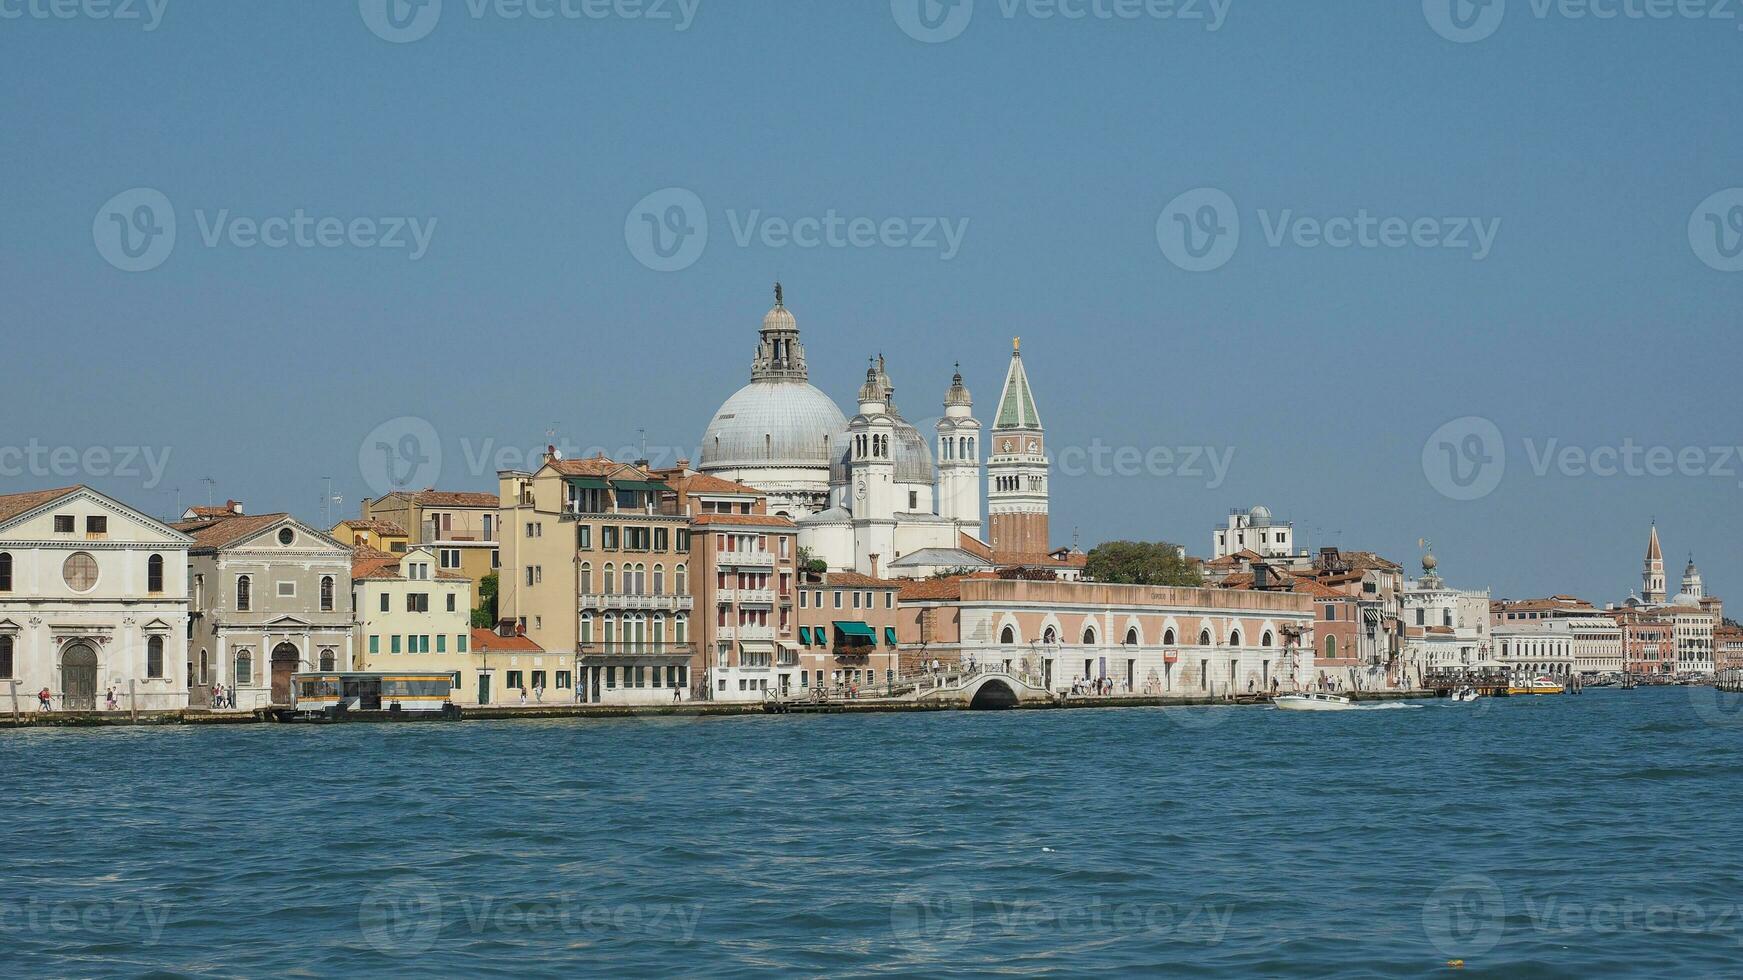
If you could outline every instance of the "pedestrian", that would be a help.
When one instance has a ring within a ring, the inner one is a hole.
[[[46,711],[50,710],[51,698],[51,693],[48,687],[45,686],[38,694],[39,702],[39,710]]]
[[[535,685],[533,690],[535,702],[542,703],[542,697],[544,689],[542,685]]]
[[[115,711],[118,707],[116,695],[113,686],[109,686],[106,695],[106,710],[111,711]]]
[[[674,686],[672,689],[673,703],[681,703],[681,688]]]
[[[524,685],[519,688],[519,703],[523,706],[527,704],[527,690]]]

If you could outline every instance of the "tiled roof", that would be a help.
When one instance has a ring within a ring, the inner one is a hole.
[[[356,530],[365,530],[386,536],[407,536],[407,531],[397,523],[380,519],[353,519],[340,522],[334,526],[335,531],[342,526]]]
[[[544,652],[542,647],[524,635],[503,636],[488,628],[473,628],[471,632],[471,650],[476,653],[489,652],[524,652],[537,653]]]
[[[545,464],[561,475],[572,476],[616,477],[623,479],[649,481],[655,476],[648,470],[631,464],[618,462],[601,455],[588,458],[551,460]]]
[[[653,476],[662,479],[674,489],[690,495],[716,495],[721,494],[762,496],[764,491],[748,485],[701,473],[692,473],[684,476],[680,471],[662,470],[653,472]]]
[[[289,517],[286,513],[248,516],[232,516],[204,522],[184,522],[185,526],[176,526],[194,539],[193,550],[220,549],[252,535]]]
[[[959,532],[959,548],[990,562],[994,555],[993,549],[985,542],[965,532]]]
[[[773,515],[741,514],[704,514],[693,517],[691,522],[698,526],[749,526],[787,528],[797,528],[796,524],[788,518]]]
[[[1341,560],[1352,569],[1392,571],[1401,571],[1403,567],[1372,552],[1362,551],[1339,552]]]
[[[1250,549],[1244,549],[1237,552],[1204,562],[1205,567],[1215,569],[1234,567],[1256,561],[1263,561],[1265,557]]]
[[[428,489],[407,495],[415,503],[422,506],[487,507],[495,508],[500,506],[499,497],[493,493],[439,491],[434,489]]]
[[[1081,568],[1087,565],[1087,555],[1081,553],[1069,554],[1061,560],[1048,553],[994,552],[991,561],[997,565],[1007,567],[1016,566],[1054,568]]]
[[[824,577],[825,585],[830,586],[842,586],[854,588],[888,588],[902,585],[901,581],[876,578],[855,572],[842,571],[827,573]]]
[[[81,484],[62,488],[5,495],[0,495],[0,521],[4,521],[66,496],[83,488]]]
[[[971,575],[909,581],[905,583],[897,597],[904,602],[960,600],[962,582],[971,579],[989,579],[998,577],[993,573],[977,573]]]
[[[364,546],[353,548],[353,570],[352,575],[354,579],[385,578],[399,578],[399,556],[380,551]]]

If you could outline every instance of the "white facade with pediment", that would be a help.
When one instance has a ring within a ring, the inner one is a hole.
[[[287,515],[270,515],[266,518],[234,518],[248,523],[249,532],[212,548],[200,545],[207,532],[193,531],[196,541],[188,559],[193,628],[189,651],[193,706],[210,706],[213,686],[222,683],[231,706],[244,709],[289,703],[290,675],[300,672],[354,670],[355,632],[351,549],[326,534]],[[244,580],[249,594],[244,604],[241,594]],[[222,532],[221,521],[212,530]]]
[[[166,525],[90,488],[78,487],[22,509],[5,506],[26,496],[0,497],[0,513],[11,513],[0,522],[0,673],[0,711],[11,711],[14,690],[20,710],[37,711],[37,693],[47,687],[55,709],[102,710],[112,689],[122,709],[159,710],[183,708],[188,704],[188,679],[185,674],[189,612],[186,558],[191,539]]]

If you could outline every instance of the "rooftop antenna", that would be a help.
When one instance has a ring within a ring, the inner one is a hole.
[[[174,514],[176,520],[180,520],[184,512],[181,500],[181,489],[178,485],[177,487],[169,488],[164,492],[175,494],[176,504]]]
[[[640,452],[639,459],[644,460],[648,459],[647,447],[646,428],[638,428],[638,432],[640,436]]]
[[[206,485],[208,502],[207,507],[213,506],[213,491],[216,481],[210,476],[201,478],[201,482]]]
[[[332,484],[332,477],[328,476],[324,478],[326,487],[323,499],[325,527],[331,528],[332,524],[331,517],[333,504],[343,504],[343,495],[333,493]]]

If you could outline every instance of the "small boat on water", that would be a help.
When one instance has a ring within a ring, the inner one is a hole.
[[[1316,711],[1346,710],[1357,707],[1349,698],[1331,694],[1319,693],[1302,693],[1276,696],[1273,700],[1274,706],[1281,710]]]
[[[1479,692],[1473,688],[1463,688],[1452,693],[1452,700],[1459,702],[1472,702],[1477,701],[1480,697]]]
[[[1529,681],[1512,682],[1506,691],[1510,695],[1550,695],[1561,694],[1565,692],[1565,686],[1552,677],[1545,675]]]

